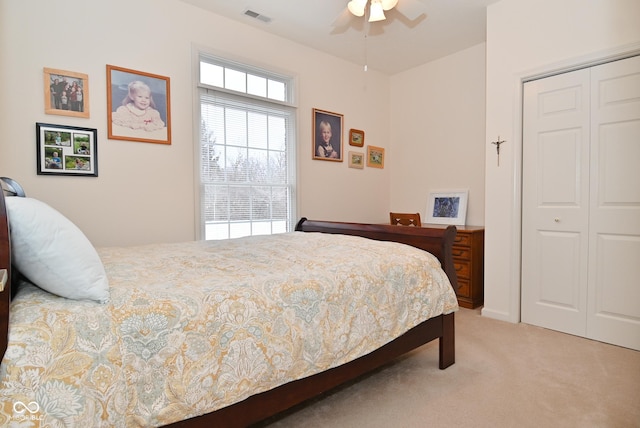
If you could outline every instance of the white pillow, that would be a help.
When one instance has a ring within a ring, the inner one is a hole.
[[[32,198],[22,197],[5,197],[10,229],[12,256],[12,262],[21,273],[37,286],[51,293],[71,299],[82,300],[88,299],[104,303],[109,300],[109,283],[103,265],[93,245],[78,227],[56,210],[43,202]]]

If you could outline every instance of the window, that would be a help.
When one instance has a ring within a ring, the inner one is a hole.
[[[292,102],[293,84],[292,78],[202,54],[199,59],[200,70],[199,89],[200,127],[199,149],[200,153],[200,216],[201,236],[206,240],[235,238],[244,236],[280,233],[293,230],[295,218],[295,109]]]

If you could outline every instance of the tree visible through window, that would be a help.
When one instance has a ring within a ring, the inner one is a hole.
[[[214,58],[200,57],[200,151],[201,157],[200,180],[201,228],[204,239],[225,239],[253,235],[280,233],[292,230],[295,217],[295,110],[291,105],[291,79]]]

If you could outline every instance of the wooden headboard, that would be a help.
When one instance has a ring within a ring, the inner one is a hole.
[[[7,348],[8,340],[9,308],[11,293],[11,265],[10,238],[7,214],[4,196],[4,191],[0,188],[0,278],[2,278],[3,289],[0,292],[0,360]]]

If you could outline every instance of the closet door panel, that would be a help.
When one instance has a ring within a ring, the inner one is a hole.
[[[590,187],[591,199],[589,217],[589,264],[587,333],[590,338],[640,350],[640,256],[640,56],[592,67],[591,86],[591,146]]]
[[[523,159],[522,302],[521,313],[523,322],[582,336],[586,334],[586,302],[588,218],[589,196],[589,70],[580,70],[574,72],[526,83],[524,88]]]

